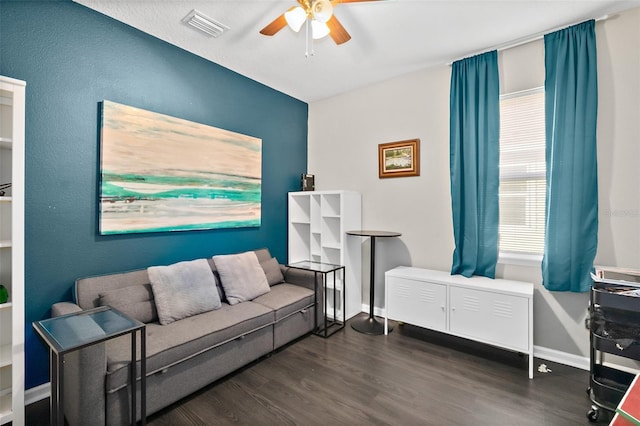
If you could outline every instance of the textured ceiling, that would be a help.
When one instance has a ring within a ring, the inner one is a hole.
[[[260,29],[297,2],[290,0],[74,0],[79,3],[303,101],[311,102],[417,70],[443,64],[467,55],[503,45],[588,19],[597,18],[640,6],[640,0],[574,0],[570,1],[544,0],[508,0],[496,1],[474,0],[385,0],[337,5],[333,12],[353,38],[339,47],[328,37],[314,42],[313,48],[315,55],[305,58],[305,32],[296,33],[287,27],[271,37],[259,34]],[[193,8],[231,28],[218,38],[209,37],[180,22]]]

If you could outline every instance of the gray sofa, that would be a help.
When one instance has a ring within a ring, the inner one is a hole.
[[[147,416],[157,411],[313,330],[315,314],[314,274],[277,264],[266,248],[255,252],[269,282],[270,291],[252,300],[229,305],[215,263],[208,258],[222,302],[221,308],[181,319],[162,326],[155,315],[154,297],[147,269],[80,279],[75,282],[75,303],[61,302],[52,306],[52,315],[56,316],[108,304],[139,319],[146,319],[146,352]],[[130,423],[128,366],[130,357],[130,338],[124,336],[68,354],[65,358],[64,397],[64,413],[69,425],[118,425]],[[120,301],[111,297],[114,293],[123,293]],[[140,398],[139,380],[136,392]],[[138,403],[138,421],[140,416]]]

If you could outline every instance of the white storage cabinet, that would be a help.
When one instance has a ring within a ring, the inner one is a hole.
[[[386,334],[388,319],[395,320],[484,343],[525,354],[529,356],[529,378],[533,378],[533,284],[523,282],[474,276],[469,278],[440,271],[400,266],[385,273],[386,304],[385,325]]]
[[[345,279],[337,279],[335,287],[330,277],[327,290],[328,312],[333,312],[333,292],[336,292],[336,312],[338,319],[342,320],[342,292],[345,291],[346,319],[350,318],[362,311],[361,288],[361,248],[358,239],[346,238],[346,231],[361,229],[361,196],[358,192],[348,191],[303,191],[288,193],[288,262],[292,263],[307,260],[345,266]]]
[[[1,189],[5,194],[0,196],[0,283],[8,290],[9,296],[8,302],[0,304],[0,425],[11,422],[15,425],[25,424],[24,409],[24,245],[24,180],[25,82],[0,76],[0,184],[12,183],[10,188]]]

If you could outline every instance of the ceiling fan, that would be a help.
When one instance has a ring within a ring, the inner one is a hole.
[[[341,3],[350,3],[372,1],[381,1],[379,0],[296,0],[301,5],[292,7],[286,12],[279,16],[260,31],[261,34],[269,36],[274,35],[287,25],[297,33],[306,21],[311,28],[311,32],[313,39],[318,39],[329,35],[338,46],[348,41],[352,38],[333,13],[333,8]]]

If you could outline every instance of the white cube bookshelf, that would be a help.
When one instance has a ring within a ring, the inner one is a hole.
[[[0,196],[0,283],[7,288],[9,295],[8,303],[0,303],[0,425],[11,422],[15,425],[25,424],[24,409],[24,281],[24,156],[25,114],[25,82],[0,75],[0,184],[12,183],[10,187],[3,189],[4,194]]]
[[[344,284],[341,276],[334,286],[331,281],[326,289],[329,302],[333,302],[333,291],[337,292],[336,297],[338,318],[342,318],[342,310],[345,309],[346,319],[350,318],[362,311],[361,288],[361,250],[359,241],[346,237],[346,231],[361,229],[361,195],[356,191],[314,191],[292,192],[288,195],[289,216],[288,231],[288,262],[292,263],[307,260],[345,266]],[[340,306],[344,290],[346,301],[345,307]],[[328,309],[333,312],[332,304]]]

